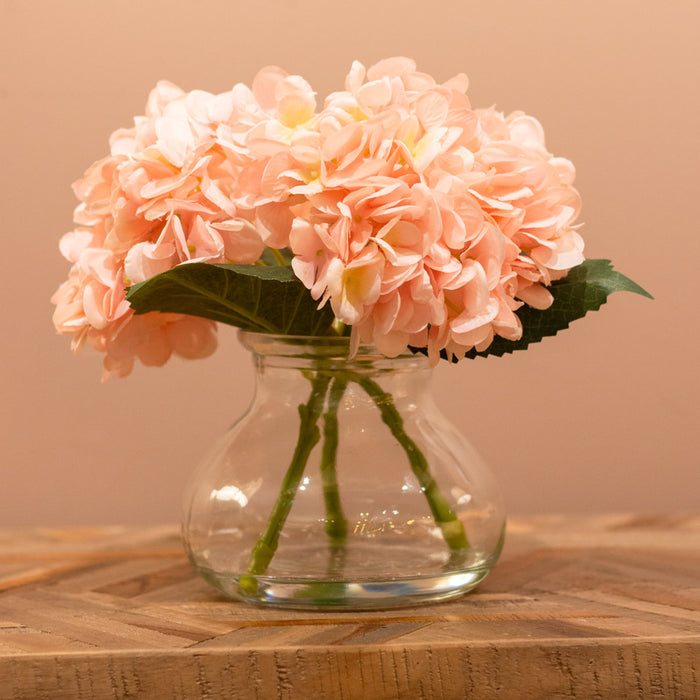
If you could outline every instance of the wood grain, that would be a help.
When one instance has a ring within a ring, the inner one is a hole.
[[[589,518],[547,517],[511,521],[501,563],[475,592],[449,603],[385,612],[325,613],[273,610],[224,600],[193,571],[183,555],[176,528],[0,531],[0,699],[123,698],[308,698],[319,699],[440,698],[700,698],[700,518],[619,516]]]

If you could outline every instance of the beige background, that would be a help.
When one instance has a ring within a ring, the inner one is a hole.
[[[441,80],[463,70],[470,75],[472,104],[529,111],[545,124],[550,149],[575,161],[589,257],[608,257],[656,296],[655,302],[620,293],[600,312],[525,353],[502,359],[479,360],[437,370],[437,401],[469,435],[500,478],[510,512],[609,511],[680,512],[698,508],[698,401],[699,123],[697,28],[700,22],[697,0],[662,3],[613,1],[584,3],[555,0],[528,2],[260,1],[88,0],[0,1],[2,254],[0,275],[3,306],[0,526],[162,522],[178,519],[180,490],[199,455],[245,407],[252,392],[251,368],[231,329],[224,329],[218,354],[201,362],[172,361],[163,369],[138,368],[130,378],[100,385],[100,358],[90,351],[73,358],[67,339],[53,335],[48,298],[68,272],[57,250],[58,237],[70,228],[74,201],[69,184],[106,151],[108,134],[142,111],[148,91],[160,77],[184,86],[222,92],[238,81],[249,82],[258,68],[273,62],[308,78],[322,96],[340,85],[353,57],[368,64],[388,55],[408,55]]]

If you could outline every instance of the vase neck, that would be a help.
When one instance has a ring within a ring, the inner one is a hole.
[[[356,353],[350,358],[350,339],[346,337],[309,337],[276,335],[239,331],[239,337],[244,347],[252,352],[258,367],[307,371],[338,372],[359,372],[365,375],[409,372],[429,375],[431,370],[428,360],[424,355],[408,352],[393,358],[388,358],[371,345],[360,345]]]

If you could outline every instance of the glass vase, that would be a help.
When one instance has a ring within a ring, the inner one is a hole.
[[[241,343],[253,353],[257,388],[251,406],[201,462],[186,491],[183,535],[189,557],[204,577],[227,596],[246,601],[298,608],[387,608],[443,600],[465,593],[483,580],[498,558],[504,537],[504,512],[497,482],[474,450],[435,406],[430,389],[431,369],[425,356],[409,353],[390,359],[365,345],[349,360],[349,339],[339,337],[307,338],[240,332]]]

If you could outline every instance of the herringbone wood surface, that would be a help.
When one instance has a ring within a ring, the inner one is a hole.
[[[224,600],[193,571],[183,553],[176,528],[0,531],[0,697],[26,700],[70,698],[364,698],[700,698],[700,518],[608,516],[591,518],[553,517],[513,520],[509,525],[506,549],[496,569],[476,591],[454,602],[387,612],[323,613],[272,610]]]

